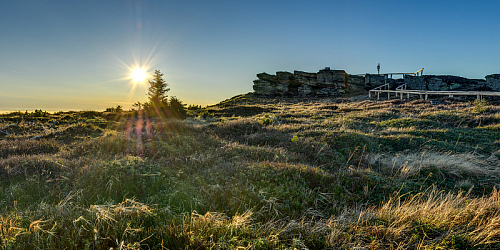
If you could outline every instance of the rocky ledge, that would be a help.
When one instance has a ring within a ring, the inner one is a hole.
[[[419,76],[405,75],[403,79],[394,79],[387,77],[391,74],[375,74],[353,75],[348,74],[343,70],[332,70],[327,67],[315,73],[299,71],[292,72],[280,71],[273,75],[265,73],[256,74],[258,79],[253,81],[253,88],[256,94],[267,96],[314,96],[323,97],[340,96],[347,91],[366,90],[388,83],[391,89],[393,89],[402,84],[407,84],[407,89],[441,91],[451,90],[468,91],[500,91],[500,74],[493,74],[486,76],[486,80],[482,79],[469,79],[457,76],[441,75],[425,75]]]
[[[283,96],[287,95],[294,96],[338,96],[343,94],[347,89],[363,88],[365,84],[365,80],[363,76],[349,75],[343,70],[332,70],[328,68],[325,68],[316,73],[312,73],[300,71],[295,71],[293,73],[282,71],[276,72],[275,75],[264,73],[257,74],[258,80],[254,81],[253,88],[257,94],[264,95],[276,95]]]

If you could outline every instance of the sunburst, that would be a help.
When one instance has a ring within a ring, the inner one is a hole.
[[[148,76],[146,69],[137,67],[139,68],[133,68],[131,71],[130,77],[134,82],[139,83],[143,83],[144,81]]]

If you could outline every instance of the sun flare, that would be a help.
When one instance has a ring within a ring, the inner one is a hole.
[[[142,82],[147,78],[147,74],[145,69],[143,68],[134,68],[136,69],[132,69],[131,74],[131,79],[135,82]]]

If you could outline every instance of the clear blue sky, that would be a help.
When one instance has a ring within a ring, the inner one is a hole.
[[[248,1],[173,1],[131,0],[81,1],[63,0],[59,1],[18,0],[0,2],[0,110],[101,110],[119,104],[127,108],[134,102],[147,100],[145,86],[133,86],[128,76],[130,67],[135,64],[148,65],[150,74],[159,68],[172,89],[169,93],[190,104],[213,104],[236,95],[251,92],[256,73],[299,70],[315,72],[326,66],[336,69],[343,69],[352,74],[375,73],[377,63],[381,63],[381,72],[413,72],[425,66],[424,74],[450,74],[473,78],[484,78],[486,74],[500,73],[500,0],[454,1],[334,1],[262,1],[258,0]]]

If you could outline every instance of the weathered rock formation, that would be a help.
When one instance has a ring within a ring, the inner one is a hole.
[[[486,86],[492,90],[495,91],[500,91],[500,74],[490,74],[492,75],[488,75],[484,78],[486,78]]]
[[[353,75],[348,74],[343,70],[332,70],[328,67],[316,73],[312,73],[300,71],[294,71],[294,73],[280,71],[273,75],[265,73],[257,74],[258,80],[254,80],[253,88],[256,94],[271,96],[339,96],[347,91],[352,90],[363,89],[367,90],[389,83],[390,88],[394,89],[401,84],[406,83],[408,89],[420,90],[439,91],[455,90],[458,91],[500,91],[500,74],[494,74],[486,76],[486,80],[482,79],[468,79],[463,77],[447,75],[428,75],[414,76],[405,74],[403,79],[394,79],[387,77],[391,74],[375,74]]]
[[[365,88],[368,90],[377,87],[386,83],[389,83],[390,88],[393,89],[397,87],[398,86],[403,84],[402,79],[393,79],[383,74],[366,74],[364,75],[365,83]]]
[[[365,84],[365,76],[348,75],[344,70],[332,70],[328,68],[325,68],[316,73],[312,73],[300,71],[294,71],[294,73],[280,71],[273,75],[265,73],[257,74],[258,80],[255,80],[253,88],[257,94],[266,95],[277,95],[282,96],[286,95],[313,96],[338,96],[343,94],[348,89],[364,88]]]
[[[406,75],[403,82],[407,84],[408,89],[422,90],[437,91],[445,91],[449,90],[462,91],[476,91],[491,90],[486,85],[486,81],[482,79],[468,79],[463,77],[447,75],[430,75],[416,76]]]

